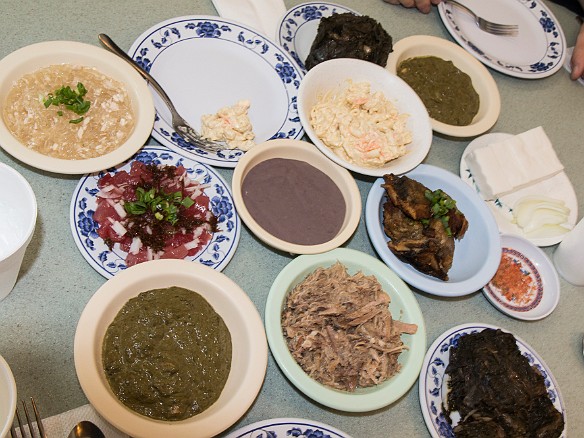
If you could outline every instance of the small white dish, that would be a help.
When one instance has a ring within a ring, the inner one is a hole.
[[[265,315],[265,327],[270,350],[281,370],[291,382],[295,386],[307,396],[324,406],[346,412],[367,412],[382,408],[393,403],[409,391],[417,379],[426,347],[426,328],[424,319],[416,297],[403,281],[389,268],[374,256],[343,247],[325,253],[313,255],[302,255],[297,257],[284,267],[273,282],[266,302]],[[328,268],[338,262],[343,264],[351,276],[360,271],[367,275],[374,275],[391,299],[389,306],[392,316],[407,323],[417,324],[418,328],[414,335],[402,335],[403,343],[409,347],[401,353],[398,360],[402,367],[398,373],[376,386],[357,389],[353,392],[341,391],[322,384],[311,378],[296,361],[290,352],[282,330],[281,317],[287,296],[293,288],[319,267]]]
[[[454,437],[453,426],[446,418],[443,408],[447,394],[447,381],[448,375],[444,372],[449,364],[450,348],[458,343],[458,339],[464,335],[482,331],[487,328],[494,329],[499,329],[498,327],[483,323],[467,323],[449,329],[436,338],[426,353],[419,379],[419,398],[423,416],[430,434],[434,438],[449,438]],[[548,394],[553,404],[564,417],[565,426],[561,438],[566,438],[568,429],[565,409],[563,400],[557,383],[549,368],[538,354],[523,340],[515,336],[520,353],[527,358],[531,364],[539,370],[544,377]],[[509,330],[500,329],[507,332]]]
[[[36,168],[59,174],[82,174],[99,171],[116,165],[127,159],[140,149],[148,139],[151,133],[155,115],[153,100],[146,83],[138,73],[122,59],[106,50],[96,46],[72,41],[49,41],[34,44],[24,47],[8,55],[0,61],[0,105],[3,105],[8,93],[14,82],[26,74],[32,73],[42,68],[58,64],[70,64],[96,68],[100,72],[124,84],[131,99],[136,122],[133,132],[125,142],[116,149],[104,155],[93,158],[74,160],[61,159],[42,154],[25,146],[11,134],[4,122],[4,118],[0,114],[0,146],[8,153],[24,163]]]
[[[103,284],[89,300],[80,317],[74,338],[74,353],[75,367],[80,385],[90,403],[102,417],[122,432],[136,438],[162,437],[185,438],[197,437],[204,438],[214,437],[235,423],[250,408],[262,386],[267,368],[268,349],[263,324],[257,309],[246,293],[234,282],[222,273],[205,266],[181,260],[166,259],[152,261],[136,265],[120,273]],[[181,421],[160,421],[143,416],[126,407],[112,392],[107,382],[102,362],[102,345],[105,332],[117,314],[127,301],[145,291],[173,286],[182,287],[199,293],[223,319],[231,335],[232,347],[232,360],[229,376],[218,400],[202,413]]]
[[[473,87],[479,96],[479,110],[469,125],[463,126],[450,125],[431,118],[432,127],[434,131],[454,137],[472,137],[482,134],[495,124],[500,114],[501,104],[499,91],[496,83],[487,68],[458,45],[454,43],[438,37],[422,35],[415,35],[397,41],[393,47],[393,51],[389,55],[386,68],[396,75],[398,67],[404,61],[411,58],[425,56],[434,56],[453,63],[456,67],[471,78]]]
[[[558,304],[560,296],[560,288],[559,277],[552,263],[542,250],[527,240],[518,236],[508,235],[501,235],[502,257],[506,257],[519,267],[530,287],[526,289],[526,297],[510,299],[491,281],[483,287],[483,294],[498,310],[512,317],[523,320],[539,320],[551,314]]]
[[[554,176],[537,183],[508,194],[494,200],[485,201],[494,216],[498,226],[500,233],[517,235],[525,238],[536,245],[542,247],[558,244],[566,233],[550,237],[528,237],[520,227],[513,222],[513,206],[517,201],[526,196],[535,195],[546,196],[563,201],[570,211],[567,224],[570,228],[574,226],[578,217],[578,202],[574,188],[566,173],[562,171]],[[491,133],[478,137],[470,142],[462,155],[460,163],[460,178],[481,194],[473,178],[466,160],[466,156],[476,149],[487,146],[492,143],[504,141],[513,135],[505,133]]]
[[[387,246],[388,239],[383,226],[383,205],[386,201],[385,189],[380,185],[384,183],[382,178],[375,181],[368,195],[365,210],[365,220],[369,236],[373,246],[381,259],[407,283],[420,290],[430,294],[447,297],[463,296],[479,291],[494,275],[499,265],[501,254],[500,238],[496,223],[492,215],[481,198],[456,175],[438,167],[422,164],[405,175],[423,184],[431,190],[442,189],[456,202],[458,208],[465,216],[468,222],[468,229],[463,238],[455,242],[454,258],[452,266],[448,273],[449,281],[444,281],[423,273],[396,257]]]
[[[308,136],[321,152],[334,162],[356,173],[372,176],[381,176],[388,173],[401,174],[409,171],[422,162],[428,153],[432,142],[432,128],[427,110],[418,95],[404,81],[388,70],[371,62],[357,59],[345,58],[339,58],[326,61],[316,65],[306,75],[300,85],[298,96],[298,110],[301,122]],[[354,83],[361,82],[368,82],[371,86],[371,92],[380,91],[397,109],[400,114],[408,114],[407,128],[412,134],[412,142],[406,146],[407,150],[406,154],[379,167],[363,167],[347,161],[339,156],[323,143],[312,128],[310,120],[310,113],[317,101],[319,95],[345,85],[350,78]]]
[[[16,383],[12,372],[8,364],[4,358],[0,355],[0,437],[8,437],[11,426],[12,427],[17,401],[17,392]]]
[[[70,227],[77,247],[90,266],[106,278],[110,278],[127,268],[125,260],[127,255],[116,243],[111,250],[105,242],[97,233],[98,223],[92,218],[97,206],[98,181],[107,172],[114,174],[122,170],[129,171],[133,161],[137,160],[142,162],[176,166],[181,165],[185,167],[190,177],[208,185],[204,192],[210,200],[209,208],[217,217],[220,230],[214,233],[207,245],[197,254],[186,259],[222,271],[232,258],[240,240],[241,226],[240,218],[235,210],[234,203],[228,186],[224,179],[212,168],[160,146],[146,146],[126,163],[106,171],[87,175],[81,178],[73,194],[70,206]]]
[[[247,438],[274,437],[272,438],[289,436],[296,437],[346,438],[351,438],[349,435],[331,426],[316,421],[296,418],[276,418],[257,422],[243,427],[225,436],[225,438]]]
[[[194,15],[169,19],[154,25],[139,36],[132,45],[128,53],[138,64],[152,75],[165,90],[181,115],[200,133],[201,115],[214,114],[221,108],[234,105],[240,100],[250,100],[249,116],[255,135],[255,142],[259,144],[273,138],[302,138],[304,132],[296,111],[295,103],[302,74],[295,62],[282,48],[252,28],[219,17]],[[152,136],[162,144],[180,154],[187,155],[200,162],[220,167],[234,168],[244,151],[227,149],[214,153],[205,151],[183,140],[172,128],[170,112],[159,96],[152,90],[156,114]]]
[[[326,2],[304,2],[288,10],[280,20],[275,37],[277,42],[294,58],[304,73],[306,73],[304,62],[307,58],[316,35],[321,18],[330,16],[340,13],[351,13],[355,15],[362,15],[357,12],[345,6]]]
[[[537,79],[547,77],[555,73],[562,67],[566,54],[566,41],[560,23],[541,0],[493,0],[486,2],[479,0],[464,0],[463,3],[483,18],[499,23],[519,25],[519,32],[518,36],[498,36],[480,30],[471,16],[448,2],[441,2],[438,6],[440,17],[447,30],[457,42],[473,56],[486,65],[502,73],[515,77],[526,79]]]

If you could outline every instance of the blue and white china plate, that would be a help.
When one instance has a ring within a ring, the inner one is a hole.
[[[291,418],[278,418],[276,419],[264,420],[251,424],[229,434],[224,438],[281,438],[298,437],[331,438],[351,438],[348,434],[322,423],[310,420]]]
[[[419,398],[425,422],[432,437],[437,438],[454,438],[453,427],[446,419],[443,409],[443,403],[446,403],[447,377],[445,371],[449,363],[449,349],[457,344],[460,337],[469,334],[482,331],[486,329],[498,329],[498,327],[482,323],[468,323],[448,329],[436,339],[427,352],[419,378]],[[531,365],[536,367],[544,377],[548,394],[553,404],[564,417],[565,426],[561,438],[565,438],[567,434],[567,422],[565,406],[557,383],[550,370],[541,357],[526,342],[515,336],[520,353],[526,357]]]
[[[540,247],[550,246],[561,242],[566,233],[548,237],[535,237],[527,236],[523,231],[514,221],[512,210],[516,202],[525,196],[538,195],[545,196],[563,201],[570,211],[566,226],[571,228],[575,225],[578,217],[578,202],[574,188],[566,173],[562,171],[552,177],[503,196],[497,199],[485,201],[495,218],[500,233],[520,236]],[[467,146],[462,155],[459,170],[461,179],[477,191],[479,195],[483,198],[466,161],[466,155],[478,148],[485,147],[492,143],[504,141],[513,135],[506,133],[489,133],[476,138]]]
[[[202,115],[215,113],[222,107],[235,105],[239,100],[250,100],[249,115],[255,135],[255,142],[260,143],[275,138],[289,138],[300,139],[304,133],[296,108],[296,97],[302,74],[290,55],[275,43],[256,31],[243,25],[213,16],[185,16],[167,20],[155,25],[140,35],[129,50],[129,55],[161,84],[181,114],[196,130],[200,130]],[[183,140],[172,128],[170,112],[156,92],[152,90],[156,112],[152,136],[162,144],[179,153],[210,165],[234,168],[243,152],[239,150],[226,150],[215,153],[207,152]]]
[[[118,243],[110,250],[104,241],[96,232],[98,225],[92,218],[97,206],[98,179],[108,172],[114,174],[123,170],[129,171],[132,161],[137,160],[142,162],[177,166],[181,165],[186,168],[190,178],[207,185],[204,192],[209,198],[211,211],[218,217],[219,231],[215,232],[207,245],[197,254],[187,259],[213,268],[220,271],[227,265],[233,256],[240,240],[241,224],[240,219],[235,210],[233,200],[227,184],[221,176],[212,168],[160,146],[146,146],[130,159],[117,167],[83,176],[74,191],[70,207],[70,225],[75,243],[85,259],[94,269],[106,278],[110,278],[126,268],[125,260],[127,253],[121,250]]]
[[[485,19],[504,24],[516,24],[520,27],[518,36],[497,36],[480,30],[470,15],[448,2],[442,2],[437,6],[440,16],[446,28],[455,40],[472,55],[487,66],[510,76],[528,79],[537,79],[549,76],[561,69],[566,55],[566,40],[560,24],[552,13],[541,0],[462,0],[463,3]]]
[[[288,10],[281,20],[276,32],[276,40],[295,60],[303,71],[306,72],[304,62],[307,58],[316,35],[321,18],[330,16],[339,13],[352,13],[356,15],[362,15],[357,12],[345,6],[324,2],[307,2],[298,5]]]

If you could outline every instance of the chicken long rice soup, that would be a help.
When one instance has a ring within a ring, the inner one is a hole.
[[[86,159],[104,155],[116,149],[124,143],[132,133],[135,125],[135,118],[130,97],[123,84],[107,76],[94,68],[67,64],[48,66],[23,76],[15,82],[8,94],[3,106],[3,118],[10,132],[27,147],[47,156],[64,159]]]

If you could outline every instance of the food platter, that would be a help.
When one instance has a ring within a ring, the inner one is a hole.
[[[408,392],[416,380],[426,348],[426,334],[425,323],[417,299],[408,287],[394,272],[373,256],[352,249],[338,248],[329,252],[313,255],[301,255],[292,260],[278,275],[272,285],[266,302],[265,315],[265,326],[270,349],[278,365],[290,382],[306,395],[321,404],[331,408],[347,412],[367,412],[390,405]],[[397,374],[377,386],[366,388],[359,388],[353,392],[342,391],[323,385],[306,374],[290,353],[282,332],[281,321],[281,314],[286,296],[292,288],[319,267],[329,267],[338,261],[346,266],[349,274],[353,275],[359,271],[367,275],[374,275],[391,298],[390,308],[391,314],[405,322],[419,325],[415,335],[404,335],[403,341],[410,348],[400,354],[399,362],[403,367]]]
[[[303,72],[307,72],[304,63],[308,55],[317,32],[320,19],[324,17],[329,17],[334,14],[341,13],[351,13],[357,15],[361,14],[345,6],[326,2],[305,2],[290,9],[285,13],[277,27],[277,32],[276,39],[280,46],[290,54],[297,63]]]
[[[547,77],[561,69],[566,55],[566,41],[562,28],[553,14],[541,0],[493,0],[487,3],[480,0],[466,0],[462,2],[480,16],[494,22],[508,24],[516,24],[520,27],[518,36],[504,36],[494,35],[480,30],[471,16],[448,2],[441,2],[438,6],[440,17],[447,30],[458,43],[477,59],[497,71],[515,77],[527,79],[537,79]]]
[[[488,328],[498,329],[498,327],[482,323],[467,323],[447,330],[439,336],[429,348],[424,360],[419,380],[419,395],[420,403],[425,422],[432,437],[437,438],[453,437],[452,425],[448,423],[442,407],[446,397],[446,376],[445,371],[449,363],[449,351],[451,346],[456,345],[460,336],[481,331]],[[560,437],[565,438],[567,434],[567,423],[565,406],[557,383],[549,368],[533,348],[515,335],[521,354],[527,358],[531,364],[537,368],[544,376],[548,394],[553,404],[564,417],[565,425],[563,433]]]
[[[272,41],[256,31],[243,25],[216,17],[195,15],[173,18],[154,25],[136,39],[129,51],[129,55],[155,78],[167,93],[179,112],[196,130],[200,130],[201,115],[216,113],[221,108],[234,105],[241,100],[250,100],[249,116],[254,130],[256,144],[274,138],[301,138],[304,132],[295,109],[295,101],[302,74],[291,57]],[[152,136],[162,144],[177,152],[209,165],[234,168],[243,152],[239,150],[226,150],[215,153],[204,151],[183,140],[172,127],[169,109],[152,89],[156,114]]]
[[[240,219],[235,210],[231,194],[226,182],[214,169],[160,146],[146,146],[131,159],[122,165],[105,172],[116,173],[122,170],[129,170],[134,159],[147,163],[184,166],[191,177],[208,184],[205,193],[211,200],[210,206],[213,212],[218,218],[219,231],[215,233],[205,248],[195,255],[186,259],[214,268],[220,271],[228,264],[234,254],[239,242],[241,229]],[[126,268],[125,260],[127,255],[117,244],[110,250],[104,240],[96,234],[97,223],[92,219],[97,205],[97,183],[103,172],[82,176],[73,194],[70,207],[70,225],[74,240],[79,250],[88,263],[98,272],[106,278],[110,278]]]
[[[526,235],[521,228],[514,223],[512,211],[514,204],[523,197],[531,195],[545,195],[563,201],[570,210],[567,223],[572,228],[578,219],[578,202],[574,188],[566,173],[562,171],[554,176],[542,181],[503,196],[494,200],[485,201],[495,218],[500,232],[504,234],[514,234],[525,238],[536,245],[542,247],[553,245],[560,242],[565,234],[549,237],[531,237]],[[465,157],[474,150],[496,142],[504,141],[513,135],[505,133],[489,133],[474,139],[463,152],[460,163],[460,178],[481,194],[471,174]]]
[[[369,237],[379,257],[408,284],[430,294],[447,297],[467,295],[480,290],[494,275],[499,264],[501,253],[499,233],[495,220],[482,200],[457,176],[443,169],[434,166],[421,164],[406,175],[432,190],[441,189],[455,200],[458,208],[466,217],[469,223],[468,230],[464,237],[455,243],[454,258],[451,268],[448,273],[449,281],[444,281],[421,272],[396,257],[387,246],[388,238],[384,231],[383,220],[383,205],[386,199],[385,190],[381,185],[384,181],[381,177],[373,183],[366,201],[365,220]],[[475,251],[479,247],[482,251]]]
[[[483,288],[483,294],[498,310],[515,318],[523,320],[537,320],[548,316],[557,306],[560,296],[560,287],[558,275],[552,263],[542,250],[530,242],[518,236],[510,235],[501,235],[501,242],[504,256],[508,257],[510,261],[518,267],[523,275],[523,281],[529,284],[525,297],[511,298],[500,290],[492,280]]]
[[[350,438],[349,435],[337,429],[323,423],[311,420],[292,418],[275,418],[257,422],[243,427],[225,436],[225,438],[259,438],[264,436],[274,438],[282,438],[290,436],[302,436],[338,438]]]

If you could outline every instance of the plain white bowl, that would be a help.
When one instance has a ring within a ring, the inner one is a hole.
[[[559,302],[560,296],[560,284],[558,275],[551,261],[543,251],[534,244],[521,236],[502,234],[501,239],[503,254],[508,256],[520,267],[523,274],[532,279],[531,299],[521,303],[507,299],[491,281],[483,287],[483,294],[498,310],[512,317],[523,320],[538,320],[544,318],[553,312]]]
[[[410,390],[418,377],[426,350],[426,331],[424,319],[416,297],[403,281],[390,269],[378,259],[370,255],[349,248],[339,248],[322,254],[299,256],[292,261],[279,273],[271,287],[266,303],[265,314],[265,325],[270,349],[278,365],[289,380],[301,391],[314,400],[328,407],[348,412],[367,412],[392,404]],[[418,331],[412,335],[402,335],[402,340],[409,348],[400,354],[399,359],[402,369],[395,375],[377,386],[366,388],[359,388],[354,392],[341,391],[321,384],[307,375],[290,353],[281,327],[281,315],[287,295],[299,283],[319,267],[327,268],[338,262],[346,266],[349,274],[353,275],[360,271],[367,275],[374,275],[391,299],[389,306],[392,316],[407,323],[418,324]]]
[[[313,254],[325,252],[338,247],[351,237],[359,223],[362,207],[360,192],[354,179],[348,171],[332,162],[323,155],[311,143],[290,139],[276,139],[255,146],[240,159],[234,171],[232,179],[232,191],[235,207],[242,220],[259,239],[274,248],[294,254]],[[346,211],[344,221],[337,235],[327,242],[314,245],[304,245],[288,242],[272,235],[259,225],[246,208],[242,195],[242,184],[249,171],[255,166],[264,161],[273,158],[283,158],[303,161],[318,169],[331,178],[340,190],[345,200]]]
[[[456,201],[457,207],[465,216],[468,222],[468,229],[463,238],[455,241],[454,260],[448,275],[450,280],[445,281],[423,273],[396,257],[387,246],[388,238],[384,231],[383,222],[383,205],[386,201],[385,189],[380,185],[384,183],[382,178],[375,181],[368,195],[365,210],[365,219],[368,233],[371,241],[380,258],[407,283],[420,290],[430,294],[448,297],[467,295],[478,291],[491,280],[498,268],[501,256],[500,235],[493,215],[479,195],[456,175],[443,169],[429,165],[421,165],[405,175],[423,184],[431,190],[441,189]]]
[[[423,56],[435,56],[447,61],[451,61],[460,70],[470,76],[474,87],[479,96],[479,110],[471,123],[466,126],[457,126],[444,123],[431,118],[432,127],[434,131],[454,137],[473,137],[483,133],[492,127],[496,122],[499,116],[501,107],[500,95],[495,81],[484,65],[457,44],[438,37],[423,35],[416,35],[399,40],[393,47],[393,52],[389,55],[386,67],[390,72],[397,74],[397,70],[402,61],[411,58]]]
[[[381,176],[388,173],[401,174],[411,170],[423,161],[429,151],[432,140],[432,129],[427,110],[418,96],[404,81],[389,71],[371,62],[355,59],[343,58],[329,60],[318,64],[307,73],[300,85],[298,95],[298,111],[301,122],[307,134],[320,151],[333,161],[350,170],[360,174],[372,176]],[[330,90],[336,89],[344,85],[349,79],[355,82],[367,82],[371,84],[371,92],[381,91],[390,102],[396,107],[400,114],[408,114],[407,128],[411,131],[413,138],[412,142],[408,145],[406,154],[379,167],[364,167],[348,162],[336,154],[322,142],[313,129],[310,122],[310,113],[320,95]]]
[[[17,397],[17,392],[15,380],[11,370],[8,364],[4,358],[0,355],[0,438],[8,437],[11,426],[12,426],[15,413]]]
[[[45,67],[58,64],[70,64],[95,68],[104,74],[124,84],[132,101],[136,124],[132,133],[125,143],[113,151],[99,157],[79,160],[68,160],[47,156],[28,148],[13,136],[4,123],[4,119],[0,115],[0,146],[11,155],[23,162],[39,169],[62,174],[78,174],[91,173],[112,167],[126,160],[141,148],[150,136],[153,127],[155,111],[152,96],[145,81],[141,77],[131,66],[117,56],[96,46],[70,41],[50,41],[33,44],[19,49],[0,60],[0,105],[4,102],[13,84],[24,75]]]
[[[257,309],[244,291],[225,275],[207,266],[194,264],[184,260],[156,260],[136,265],[121,272],[106,282],[91,298],[82,313],[77,328],[74,343],[74,358],[77,375],[83,391],[94,408],[109,422],[123,432],[135,438],[156,438],[163,437],[184,438],[196,436],[202,438],[215,436],[235,423],[248,409],[255,399],[263,383],[267,366],[267,344],[263,325]],[[103,337],[109,325],[126,302],[144,291],[173,286],[182,287],[200,293],[222,318],[230,331],[232,342],[232,360],[230,373],[219,399],[205,411],[188,419],[180,421],[161,421],[148,418],[133,411],[120,402],[110,389],[103,370],[101,354]]]

